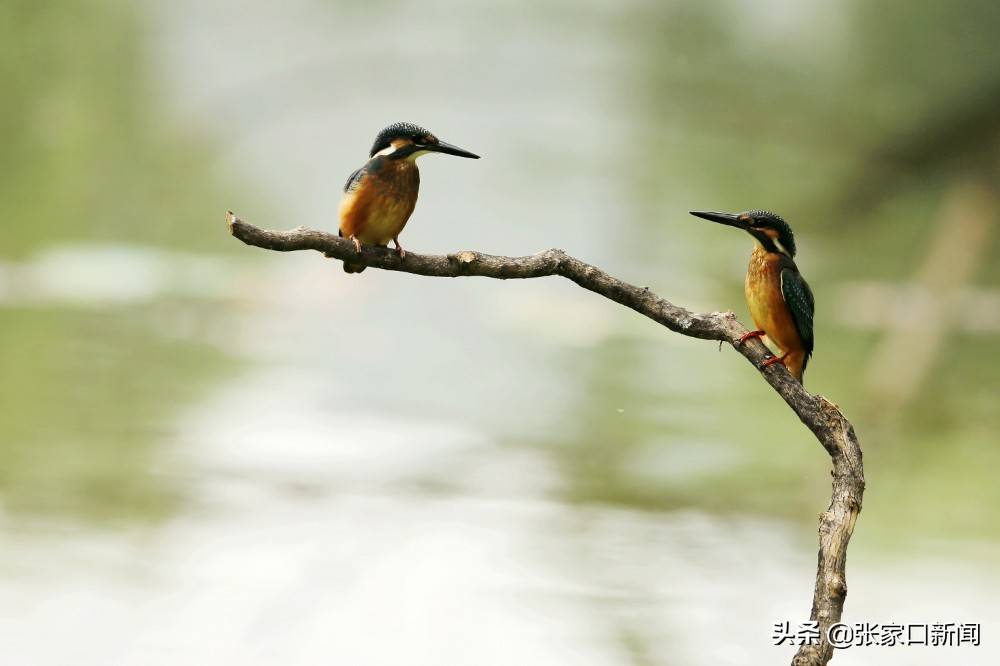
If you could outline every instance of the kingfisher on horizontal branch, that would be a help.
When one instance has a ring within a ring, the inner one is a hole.
[[[751,255],[745,282],[745,295],[748,307],[756,329],[740,337],[738,345],[751,338],[764,336],[781,350],[781,354],[768,359],[763,363],[763,367],[782,362],[795,378],[802,382],[803,374],[814,348],[813,319],[815,306],[812,292],[795,263],[796,245],[791,227],[778,215],[769,211],[751,210],[737,214],[727,213],[692,211],[692,215],[711,221],[741,229],[749,233],[755,241],[755,248]]]
[[[440,140],[429,131],[411,123],[399,122],[388,126],[377,135],[370,152],[370,158],[366,164],[352,173],[346,182],[339,210],[340,225],[338,234],[351,240],[360,254],[363,243],[384,247],[392,240],[400,257],[404,257],[405,253],[397,238],[414,210],[419,190],[419,173],[416,163],[416,158],[429,153],[442,153],[479,160],[475,154]],[[366,268],[365,264],[345,261],[344,270],[349,273],[360,273]]]

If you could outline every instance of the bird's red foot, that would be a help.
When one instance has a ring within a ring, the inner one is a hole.
[[[395,246],[395,250],[398,255],[401,259],[405,258],[406,254],[405,250],[401,246],[397,238],[393,238],[393,242]]]
[[[358,254],[362,252],[360,240],[356,236],[352,235],[349,238],[353,243]]]
[[[765,360],[761,365],[761,369],[765,368],[778,363],[784,364],[784,362],[788,354],[785,354],[781,356],[773,356]]]
[[[742,335],[737,341],[736,345],[739,346],[748,340],[754,338],[759,338],[764,336],[765,332],[762,330],[753,330],[755,331],[750,331]]]

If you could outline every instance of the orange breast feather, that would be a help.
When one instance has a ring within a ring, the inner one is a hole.
[[[364,244],[385,245],[401,232],[413,211],[416,203],[419,186],[419,176],[414,163],[404,160],[395,161],[376,158],[370,162],[356,187],[345,193],[340,206],[340,233],[346,237],[355,236]]]
[[[765,252],[759,248],[752,254],[746,278],[745,293],[749,311],[758,330],[763,330],[771,341],[785,352],[793,352],[802,349],[801,340],[791,314],[782,296],[779,257]]]

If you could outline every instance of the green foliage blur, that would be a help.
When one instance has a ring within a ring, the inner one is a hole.
[[[718,308],[741,303],[741,257],[747,241],[691,220],[683,232],[661,222],[682,216],[686,205],[717,209],[772,208],[788,216],[800,238],[802,266],[819,302],[817,353],[806,376],[807,387],[834,398],[856,422],[865,450],[869,485],[859,538],[894,545],[904,529],[949,538],[1000,540],[1000,487],[991,476],[1000,463],[1000,335],[996,330],[972,331],[950,323],[962,313],[945,308],[947,331],[916,391],[904,399],[886,398],[866,382],[865,370],[885,355],[883,328],[856,326],[833,310],[863,306],[853,283],[878,282],[903,286],[919,279],[935,244],[949,232],[948,203],[971,188],[984,240],[966,245],[960,258],[979,266],[961,287],[994,296],[1000,288],[998,178],[1000,134],[1000,3],[977,0],[946,3],[879,2],[763,4],[752,21],[739,3],[686,1],[640,4],[624,13],[565,16],[534,9],[523,20],[576,23],[584,34],[599,35],[636,65],[616,74],[632,115],[617,174],[630,194],[626,251],[638,261],[658,262],[662,248],[681,241],[701,247],[696,279],[709,281]],[[141,7],[123,0],[71,0],[57,4],[9,0],[0,5],[0,218],[0,263],[24,262],[53,247],[91,243],[222,254],[237,249],[218,229],[234,185],[215,173],[211,138],[195,136],[172,115],[149,65]],[[234,371],[235,363],[205,341],[167,336],[158,326],[164,306],[207,317],[203,305],[178,302],[84,308],[13,300],[0,304],[0,499],[13,512],[118,521],[164,518],[183,500],[168,459],[159,448],[180,408],[198,400],[212,381]],[[683,392],[661,343],[625,332],[581,356],[578,349],[556,353],[553,361],[583,388],[558,417],[561,433],[524,444],[550,453],[568,477],[565,499],[658,510],[692,506],[715,512],[752,511],[814,524],[818,498],[827,497],[828,473],[818,448],[749,370],[731,363],[716,378],[720,390]],[[655,452],[677,454],[706,440],[739,445],[739,464],[676,477],[651,474],[641,463]],[[607,405],[639,405],[627,420],[608,415]]]
[[[837,401],[857,426],[864,446],[868,488],[858,541],[892,549],[929,533],[935,539],[997,540],[1000,536],[1000,488],[991,477],[1000,460],[1000,337],[997,330],[971,331],[956,322],[964,315],[949,301],[940,312],[946,332],[920,385],[904,400],[878,394],[866,376],[883,350],[884,329],[847,325],[830,314],[840,299],[845,310],[870,306],[852,302],[854,282],[885,282],[902,288],[921,280],[937,243],[961,230],[948,215],[950,201],[971,189],[979,194],[962,211],[980,220],[982,236],[963,245],[951,261],[977,265],[965,287],[996,296],[1000,283],[1000,54],[994,38],[1000,23],[1000,4],[978,1],[939,4],[895,2],[808,5],[761,3],[759,20],[750,22],[729,3],[680,2],[647,7],[624,19],[616,32],[640,50],[642,67],[628,74],[642,115],[634,124],[631,170],[638,220],[648,220],[652,239],[640,237],[630,251],[654,261],[660,244],[684,242],[723,247],[698,268],[721,282],[718,302],[742,305],[731,246],[746,248],[746,240],[708,227],[682,239],[660,220],[681,215],[674,201],[709,210],[774,209],[787,215],[800,239],[800,265],[816,291],[820,334],[805,385]],[[661,384],[673,380],[668,370],[638,381],[664,354],[658,346],[614,341],[598,358],[583,365],[591,391],[568,412],[584,415],[556,446],[575,479],[570,496],[579,501],[611,501],[652,508],[698,506],[723,513],[737,507],[812,523],[829,481],[810,446],[787,446],[798,439],[800,425],[784,417],[756,381],[719,384],[726,397],[665,395]],[[746,462],[734,468],[664,483],[637,464],[674,435],[673,451],[697,445],[703,439],[741,442]],[[597,419],[601,405],[637,402],[648,406],[650,416],[629,420],[627,431],[612,419]],[[699,402],[710,405],[717,418],[686,425]],[[883,370],[887,376],[904,369],[906,355]],[[949,263],[939,262],[934,275],[949,273]]]
[[[167,248],[229,248],[222,237],[205,239],[208,211],[219,211],[222,185],[207,166],[204,143],[175,132],[150,81],[137,5],[121,0],[73,0],[57,3],[11,0],[0,5],[0,87],[5,91],[0,116],[0,219],[4,219],[0,261],[17,261],[43,249],[81,243],[141,244]],[[92,309],[16,302],[0,307],[0,490],[4,506],[13,511],[79,515],[112,520],[166,515],[178,496],[155,470],[170,463],[156,458],[156,445],[178,400],[190,398],[200,384],[226,365],[217,352],[195,342],[166,339],[158,333],[147,308],[110,305]]]

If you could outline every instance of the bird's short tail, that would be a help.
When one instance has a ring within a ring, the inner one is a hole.
[[[795,378],[804,385],[803,378],[804,372],[809,360],[809,355],[804,351],[797,351],[788,354],[784,363],[786,367]]]

